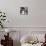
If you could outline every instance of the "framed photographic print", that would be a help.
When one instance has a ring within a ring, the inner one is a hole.
[[[20,15],[28,15],[28,7],[20,7]]]

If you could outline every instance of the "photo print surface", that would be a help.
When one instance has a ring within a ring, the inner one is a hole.
[[[23,15],[28,15],[28,7],[20,7],[20,14]]]

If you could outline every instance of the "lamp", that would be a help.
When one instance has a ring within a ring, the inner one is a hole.
[[[8,33],[10,31],[7,29],[5,29],[5,32]]]
[[[9,35],[9,29],[5,29],[5,31],[7,34],[8,37]]]

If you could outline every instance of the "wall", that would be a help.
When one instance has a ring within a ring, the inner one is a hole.
[[[27,23],[28,20],[30,20],[29,16],[20,16],[20,7],[24,6],[29,7],[29,11],[32,11],[30,10],[30,7],[28,3],[30,3],[30,0],[28,1],[28,0],[23,0],[22,2],[21,0],[7,0],[7,1],[4,0],[3,3],[6,3],[4,4],[3,10],[5,10],[7,14],[6,14],[8,18],[8,20],[9,21],[8,24],[6,24],[7,27],[16,27],[16,26],[18,27],[19,26],[20,27],[20,26],[25,26],[25,24],[28,25],[30,21]],[[1,8],[2,8],[2,3],[1,3]],[[31,13],[30,13],[31,14]],[[27,24],[26,23],[27,23]]]
[[[46,0],[22,0],[24,1],[20,0],[0,0],[0,8],[1,10],[6,12],[7,17],[8,21],[6,25],[8,27],[46,27],[46,7],[45,3],[46,5]],[[25,6],[28,7],[29,12],[28,16],[24,15],[26,16],[20,15],[20,8],[21,6]]]
[[[41,26],[45,27],[44,26],[46,27],[46,23],[45,25],[46,21],[45,23],[46,12],[45,14],[46,10],[46,5],[45,7],[46,2],[45,4],[46,0],[33,0],[32,5],[32,16],[33,14],[32,18],[32,22],[33,26],[38,26],[43,27]]]

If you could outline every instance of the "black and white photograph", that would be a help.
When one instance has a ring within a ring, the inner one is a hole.
[[[23,15],[28,15],[28,7],[20,7],[20,14]]]

